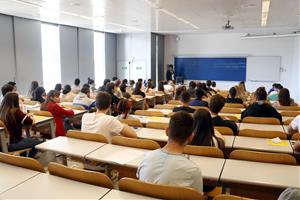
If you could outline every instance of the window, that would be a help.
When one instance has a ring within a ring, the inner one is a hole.
[[[56,83],[61,83],[61,72],[60,53],[59,26],[45,23],[42,23],[41,28],[42,49],[43,81],[43,85],[46,91],[48,91],[52,89],[54,89]]]
[[[95,83],[97,86],[101,86],[102,85],[105,78],[106,71],[105,68],[105,34],[100,32],[94,32],[94,65],[95,79]]]

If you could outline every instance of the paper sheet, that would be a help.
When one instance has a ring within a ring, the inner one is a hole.
[[[273,139],[267,139],[267,143],[268,145],[277,146],[288,146],[289,144],[289,142],[284,140],[284,141],[281,140],[280,142],[276,143],[271,140]]]
[[[122,149],[122,150],[114,152],[111,153],[103,158],[103,159],[107,160],[123,165],[130,162],[131,161],[137,159],[142,156],[143,156],[145,152],[140,150],[132,149]]]

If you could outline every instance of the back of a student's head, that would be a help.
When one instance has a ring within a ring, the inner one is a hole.
[[[121,82],[121,80],[117,79],[115,82],[115,86],[118,87],[120,86]]]
[[[32,99],[34,100],[38,100],[44,96],[46,96],[45,93],[45,89],[42,87],[38,87],[34,90]]]
[[[237,91],[235,87],[231,87],[229,91],[229,94],[231,98],[235,98],[236,96]]]
[[[86,87],[82,87],[81,91],[80,92],[85,94],[89,96],[90,92],[90,88]]]
[[[67,93],[71,92],[71,86],[67,84],[68,85],[65,85],[62,92],[63,94],[67,94]]]
[[[122,82],[122,84],[126,84],[124,85],[128,84],[128,80],[127,79],[123,79]]]
[[[12,86],[13,86],[13,91],[16,91],[17,89],[17,87],[16,82],[10,81],[6,84],[8,84]]]
[[[127,88],[126,84],[121,84],[120,87],[121,92],[124,93],[126,92],[126,88]]]
[[[283,87],[281,84],[277,84],[275,88],[278,92],[279,91],[284,88]]]
[[[4,97],[1,103],[0,108],[0,119],[6,124],[10,122],[11,123],[17,122],[14,119],[13,112],[12,114],[12,109],[16,109],[19,108],[19,97],[17,93],[13,92],[8,92]]]
[[[192,89],[196,88],[197,85],[196,82],[192,81],[190,81],[189,86],[189,88],[193,88]]]
[[[210,87],[212,83],[211,80],[207,80],[206,83],[207,87]]]
[[[104,79],[103,84],[103,86],[105,86],[112,81],[109,79]]]
[[[136,81],[142,83],[144,81],[142,80],[144,79],[140,78]]]
[[[203,97],[206,96],[205,91],[201,90],[203,89],[198,88],[197,90],[196,88],[196,97],[198,100],[202,100]]]
[[[5,96],[6,93],[11,92],[14,90],[14,86],[13,86],[9,84],[6,84],[2,86],[1,91],[3,96]]]
[[[286,88],[284,88],[280,90],[278,96],[278,100],[280,105],[283,106],[290,106],[291,104],[291,100],[289,90]]]
[[[216,114],[217,114],[221,111],[225,104],[225,98],[222,96],[218,94],[214,95],[213,95],[210,100],[209,103],[209,107],[210,111]]]
[[[178,111],[180,112],[176,112],[170,119],[168,131],[169,142],[170,140],[179,144],[184,145],[192,134],[193,132],[193,125],[194,121],[191,115],[186,112],[182,111]]]
[[[114,81],[118,80],[118,79],[115,75],[113,78],[112,76],[112,81]]]
[[[212,81],[211,85],[212,87],[216,87],[216,82],[214,81]]]
[[[74,85],[79,86],[80,84],[80,79],[78,78],[77,77],[74,81]]]
[[[130,111],[132,106],[132,102],[130,100],[126,99],[121,99],[123,100],[120,100],[117,106],[117,110],[119,115],[123,114],[124,119],[126,119]]]
[[[191,98],[191,94],[190,96],[189,92],[185,91],[183,91],[181,95],[180,101],[183,103],[189,103]]]
[[[111,94],[114,93],[115,85],[113,82],[109,82],[111,83],[107,83],[106,88],[106,90],[105,91]]]
[[[264,87],[260,87],[258,88],[257,88],[255,92],[256,100],[259,101],[265,101],[267,98],[267,93]]]
[[[61,83],[57,83],[55,86],[54,90],[59,91],[59,93],[62,89],[62,84]]]
[[[99,110],[104,110],[109,109],[112,101],[112,98],[110,94],[106,92],[99,92],[96,97],[96,108]]]
[[[164,84],[161,80],[158,84],[158,91],[160,91],[164,92]]]
[[[140,93],[142,86],[142,82],[137,82],[135,85],[135,87],[133,93],[134,94],[138,94],[139,91]]]

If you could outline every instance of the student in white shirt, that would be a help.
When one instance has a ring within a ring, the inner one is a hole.
[[[72,93],[77,94],[79,93],[81,89],[80,88],[80,79],[78,78],[77,77],[74,81],[74,86],[72,88]]]
[[[82,126],[81,130],[85,132],[89,132],[102,134],[107,138],[110,143],[111,141],[111,137],[114,135],[121,135],[127,137],[136,138],[137,136],[133,129],[132,129],[128,126],[123,124],[117,120],[117,119],[112,116],[106,114],[110,108],[112,99],[110,94],[109,94],[105,92],[99,92],[96,97],[96,105],[97,111],[94,113],[87,113],[83,115],[82,120]]]
[[[291,135],[293,135],[295,133],[300,132],[300,128],[299,130],[300,124],[300,115],[299,115],[295,117],[289,125],[288,129],[288,133]]]
[[[183,153],[184,148],[193,138],[193,119],[191,115],[185,112],[181,111],[176,113],[171,117],[167,131],[168,137],[168,143],[162,149],[158,149],[150,152],[146,154],[137,171],[137,177],[142,181],[151,183],[173,185],[177,186],[190,187],[195,189],[202,193],[203,189],[203,184],[201,171],[195,163],[187,158]]]
[[[86,110],[90,110],[93,105],[93,104],[95,100],[90,98],[90,89],[87,87],[83,87],[80,92],[73,100],[73,105],[78,106],[83,106]]]

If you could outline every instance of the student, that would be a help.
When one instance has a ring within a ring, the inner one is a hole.
[[[168,142],[162,149],[158,149],[150,152],[145,155],[137,171],[137,176],[141,181],[158,184],[163,184],[194,188],[195,189],[202,193],[203,189],[203,184],[201,171],[197,164],[187,158],[183,153],[184,148],[193,138],[193,119],[188,113],[184,112],[178,112],[172,116],[169,123],[169,128],[165,131],[168,135]]]
[[[118,104],[120,100],[114,93],[115,89],[115,85],[112,81],[110,84],[109,82],[106,86],[106,92],[110,94],[112,99],[112,105],[118,106],[116,105]]]
[[[106,90],[106,85],[112,81],[109,79],[104,79],[103,85],[97,89],[99,90],[97,91],[105,92]]]
[[[169,81],[175,80],[175,76],[174,69],[172,64],[170,64],[169,66],[168,64],[168,69],[166,73],[166,80]]]
[[[161,93],[166,94],[164,88],[164,83],[165,82],[161,81],[158,83],[157,90],[159,92],[163,92]]]
[[[145,97],[146,96],[144,92],[141,91],[142,87],[142,83],[139,81],[138,81],[135,86],[133,93],[135,95],[139,95],[143,97],[144,99]]]
[[[94,113],[87,113],[83,115],[82,120],[82,126],[81,130],[85,132],[99,133],[103,134],[108,140],[110,144],[111,140],[112,135],[123,135],[121,136],[136,138],[137,136],[135,132],[129,126],[125,125],[120,122],[115,118],[112,116],[105,114],[109,111],[111,104],[112,99],[111,95],[105,92],[99,92],[96,97],[96,105],[97,111]]]
[[[3,85],[1,89],[2,95],[0,101],[1,103],[2,101],[3,97],[4,99],[5,94],[9,92],[13,92],[14,88],[13,86],[9,84],[4,84],[6,85]]]
[[[118,79],[119,81],[118,77],[114,76],[113,78],[112,76],[112,82],[115,83]]]
[[[225,99],[226,103],[232,103],[239,104],[243,104],[243,100],[239,98],[236,97],[236,95],[237,91],[235,87],[231,87],[233,88],[230,88],[229,92],[229,96]]]
[[[277,85],[277,83],[273,83],[272,86],[272,88],[268,91],[268,95],[271,95],[269,94],[273,92],[274,90],[275,92],[275,89]]]
[[[275,87],[275,90],[268,95],[267,98],[269,101],[278,101],[278,96],[281,89],[283,89],[283,86],[281,84],[277,84]]]
[[[63,121],[64,117],[69,117],[74,116],[74,111],[72,110],[66,110],[59,105],[58,103],[60,103],[60,94],[59,92],[55,90],[52,90],[48,92],[47,97],[47,107],[48,111],[52,114],[56,125],[56,136],[65,136],[66,131],[64,126]]]
[[[55,86],[54,90],[58,91],[59,92],[63,91],[62,90],[62,84],[61,83],[57,83]]]
[[[295,117],[291,122],[288,127],[288,132],[290,135],[294,135],[292,134],[300,132],[300,115],[299,115]]]
[[[90,87],[89,87],[91,91],[91,93],[93,93],[97,90],[95,86],[95,81],[92,79],[88,77],[88,81],[87,85],[88,83]]]
[[[206,84],[208,91],[210,91],[216,94],[216,92],[212,87],[212,81],[211,80],[207,80],[206,83]]]
[[[205,96],[205,94],[203,90],[201,89],[196,89],[195,95],[196,93],[196,99],[193,100],[189,102],[189,106],[203,106],[208,107],[208,102],[203,100],[203,99]]]
[[[209,108],[211,112],[213,122],[214,126],[221,126],[230,128],[233,132],[235,136],[236,135],[238,134],[238,128],[235,122],[229,120],[225,120],[217,114],[221,111],[225,104],[225,98],[218,94],[217,94],[213,96],[212,96],[209,103]]]
[[[78,95],[76,96],[75,97],[73,101],[73,105],[78,106],[83,106],[86,110],[90,110],[93,106],[94,100],[90,98],[90,89],[87,87],[83,87]]]
[[[8,92],[4,97],[2,101],[2,103],[0,107],[0,119],[5,125],[8,131],[9,136],[9,140],[8,151],[15,151],[24,149],[28,148],[32,148],[32,149],[29,153],[29,157],[33,157],[36,155],[37,151],[34,147],[42,142],[40,141],[35,139],[29,138],[23,138],[22,135],[22,127],[25,126],[31,126],[33,122],[32,118],[32,115],[23,113],[20,109],[19,104],[19,97],[17,93],[12,92]]]
[[[125,119],[137,119],[135,118],[129,114],[131,110],[132,106],[132,101],[131,101],[127,99],[124,99],[120,100],[117,106],[118,115],[117,118],[118,120]]]
[[[297,105],[291,97],[290,99],[290,94],[288,89],[286,88],[284,88],[280,90],[278,96],[278,102],[275,103],[275,106],[297,106]]]
[[[7,84],[11,85],[12,87],[13,85],[13,92],[16,92],[17,91],[17,87],[15,82],[11,81],[10,80]]]
[[[218,91],[220,90],[216,87],[216,83],[217,82],[213,81],[212,80],[211,87],[214,91]]]
[[[80,80],[81,79],[77,78],[74,80],[74,84],[71,91],[73,92],[71,93],[78,94],[79,93],[81,89],[80,88]]]
[[[148,80],[147,84],[147,88],[145,89],[145,93],[148,93],[154,95],[155,93],[155,91],[152,80],[150,81]]]
[[[30,88],[27,95],[28,97],[32,98],[33,96],[34,91],[39,85],[37,81],[32,81],[30,87]]]
[[[119,99],[122,98],[123,98],[123,96],[122,92],[120,88],[121,81],[119,79],[115,81],[115,88],[114,93]]]
[[[178,88],[177,86],[175,93],[174,100],[180,100],[181,98],[182,93],[186,91],[186,87],[184,86],[179,86]]]
[[[132,94],[134,90],[135,81],[134,80],[130,80],[129,85],[130,86],[126,88],[126,92],[130,94]]]
[[[178,107],[175,107],[173,110],[173,112],[184,111],[190,113],[194,113],[195,110],[189,107],[190,98],[190,94],[186,91],[184,91],[181,96],[181,101],[180,99],[182,106]]]
[[[242,119],[249,116],[254,117],[271,117],[279,119],[280,122],[282,122],[282,118],[281,114],[277,112],[275,108],[270,105],[266,100],[267,100],[267,93],[264,87],[259,87],[255,92],[256,102],[250,105],[242,112],[241,117]]]
[[[65,85],[62,91],[61,99],[64,101],[69,102],[73,102],[73,101],[76,96],[76,94],[72,92],[74,90],[72,90],[70,85],[66,84],[68,85]]]
[[[300,189],[298,188],[288,188],[284,190],[280,195],[278,199],[279,200],[299,200],[300,198]]]
[[[192,98],[196,97],[196,83],[194,81],[190,81],[189,86],[189,88],[187,90],[189,93],[191,97]]]
[[[40,102],[41,104],[45,102],[46,101],[45,97],[46,97],[45,89],[42,87],[38,87],[34,90],[33,95],[33,96],[31,100]]]

